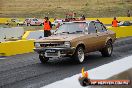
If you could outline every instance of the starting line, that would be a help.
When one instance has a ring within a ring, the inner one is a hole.
[[[119,60],[114,61],[107,64],[105,64],[96,68],[89,70],[88,69],[89,78],[92,79],[107,79],[115,75],[128,70],[128,69],[132,68],[132,55],[127,57],[126,57]],[[64,80],[57,81],[48,85],[47,85],[43,87],[40,88],[85,88],[80,85],[78,79],[80,75],[81,77],[81,73],[78,74],[77,74],[71,77],[63,79]],[[88,86],[87,88],[89,88]]]

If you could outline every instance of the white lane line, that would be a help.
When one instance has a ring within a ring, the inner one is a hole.
[[[123,58],[119,60],[114,61],[112,62],[98,67],[90,70],[88,70],[89,78],[92,79],[106,79],[111,77],[115,75],[125,71],[131,68],[132,68],[132,56],[128,56],[128,57]],[[63,79],[64,80],[57,81],[48,85],[47,85],[41,88],[85,88],[80,85],[78,79],[80,75],[81,77],[81,73],[80,73],[78,74],[77,74],[71,77]],[[87,88],[89,88],[88,86]]]

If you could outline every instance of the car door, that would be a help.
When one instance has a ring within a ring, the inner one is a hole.
[[[33,19],[32,21],[32,25],[37,25],[38,24],[37,21],[38,23],[37,19]]]
[[[41,25],[41,21],[38,19],[36,19],[37,25]]]
[[[33,19],[34,25],[36,25],[37,24],[36,19]]]
[[[35,24],[38,25],[40,24],[38,20],[39,19],[35,19]]]
[[[88,34],[84,37],[86,37],[86,44],[87,52],[89,52],[94,51],[98,49],[98,37],[96,33],[97,31],[95,26],[95,22],[93,21],[89,23],[88,28]]]
[[[102,49],[100,48],[104,47],[106,38],[107,38],[108,33],[107,30],[103,24],[99,22],[95,22],[96,30],[97,30],[98,42],[98,49]]]

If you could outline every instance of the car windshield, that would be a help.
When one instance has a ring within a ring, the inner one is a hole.
[[[63,24],[58,28],[54,34],[61,34],[68,33],[66,34],[79,33],[83,33],[84,31],[87,27],[87,23],[67,23]]]

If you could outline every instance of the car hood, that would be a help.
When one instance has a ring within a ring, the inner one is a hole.
[[[38,40],[35,41],[37,42],[46,42],[59,41],[70,41],[74,39],[85,35],[83,34],[66,34],[62,35],[52,35],[48,37],[42,38]]]

